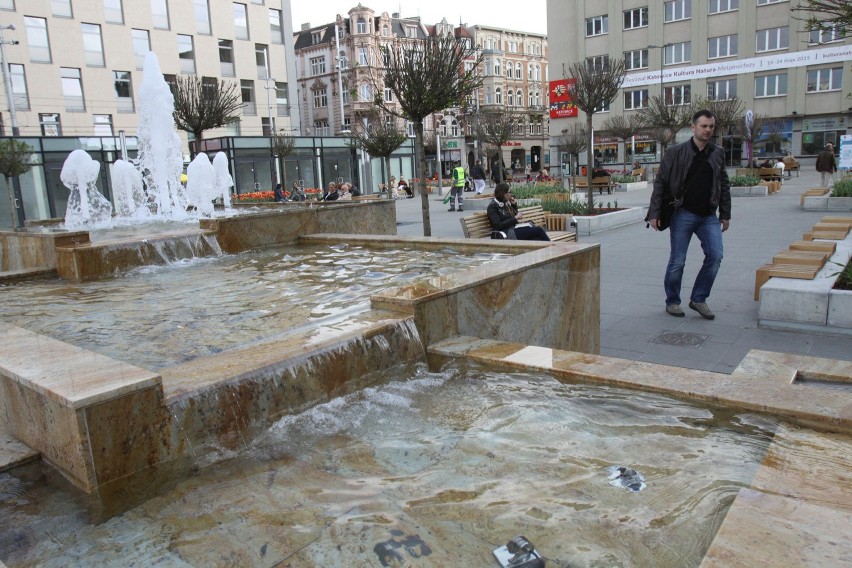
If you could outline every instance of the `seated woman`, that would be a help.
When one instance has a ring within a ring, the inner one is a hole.
[[[340,195],[337,186],[333,181],[328,184],[328,191],[324,194],[323,201],[333,201],[338,199]]]
[[[402,197],[403,192],[410,198],[414,196],[412,191],[404,177],[401,177],[397,188],[397,195]]]
[[[503,182],[496,185],[493,201],[487,206],[487,215],[492,231],[505,233],[507,239],[551,241],[544,229],[523,221],[523,214],[519,212],[508,183]]]
[[[305,193],[299,185],[298,181],[294,181],[292,185],[292,189],[290,195],[290,200],[295,201],[305,201],[306,199]]]

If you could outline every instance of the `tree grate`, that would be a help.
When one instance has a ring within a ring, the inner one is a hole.
[[[654,343],[686,347],[699,347],[711,337],[709,335],[705,335],[686,332],[672,331],[665,331],[652,340]]]

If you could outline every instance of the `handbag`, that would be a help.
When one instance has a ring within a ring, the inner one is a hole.
[[[664,198],[661,205],[658,222],[658,230],[662,231],[668,229],[670,225],[672,216],[674,212],[674,198],[670,196],[664,196]]]

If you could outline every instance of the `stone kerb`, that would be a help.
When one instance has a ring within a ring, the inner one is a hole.
[[[574,216],[577,226],[577,234],[586,236],[631,224],[641,222],[645,215],[644,208],[639,207],[630,208],[594,216]]]
[[[811,211],[852,211],[852,197],[840,197],[818,196],[806,196],[803,200],[803,209]]]
[[[758,185],[756,186],[736,186],[730,188],[730,193],[732,197],[766,197],[769,195],[768,186],[764,185]]]

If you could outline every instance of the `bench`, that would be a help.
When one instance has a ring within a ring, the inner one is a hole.
[[[822,267],[816,266],[799,265],[789,264],[766,264],[756,269],[754,299],[758,302],[761,288],[771,277],[793,278],[800,279],[813,279]]]
[[[828,194],[831,190],[827,188],[813,188],[807,190],[801,194],[800,199],[800,206],[804,206],[804,202],[806,197],[819,197]]]
[[[638,181],[644,181],[646,170],[644,167],[633,169],[630,175],[636,179]]]
[[[539,206],[521,207],[518,212],[523,214],[523,221],[529,221],[546,229],[551,241],[576,241],[576,232],[565,227],[565,220],[560,218],[565,216],[552,216],[554,219]],[[490,238],[492,229],[486,212],[482,211],[460,218],[465,238]]]
[[[601,195],[605,188],[610,195],[616,184],[612,181],[610,176],[601,176],[592,178],[592,189],[598,189]],[[588,189],[588,179],[584,177],[576,179],[576,185],[575,189]]]
[[[785,170],[790,176],[789,172],[796,171],[798,178],[800,174],[800,165],[798,161],[794,157],[790,156],[785,156],[782,160],[785,166]]]
[[[781,168],[764,168],[762,167],[758,169],[758,177],[763,180],[768,181],[782,181]]]
[[[351,198],[357,201],[366,200],[370,200],[385,199],[386,197],[381,194],[370,194],[366,195],[355,196]]]

